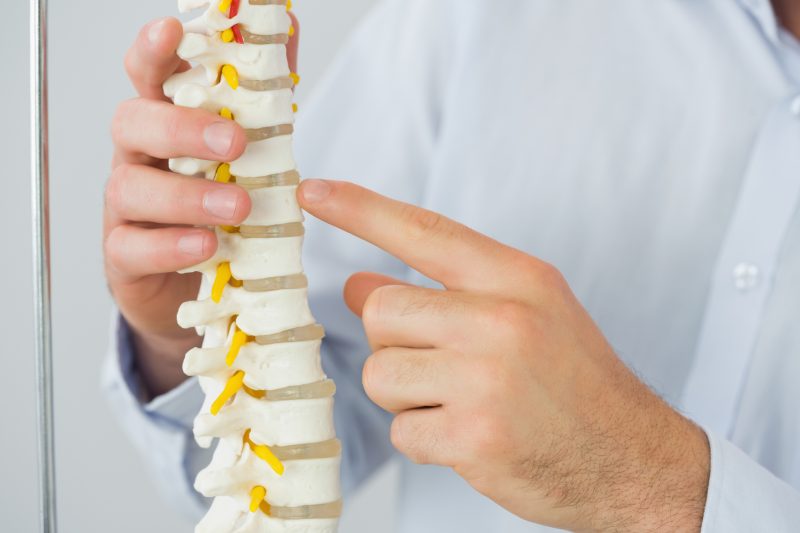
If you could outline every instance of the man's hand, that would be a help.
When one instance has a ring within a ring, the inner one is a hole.
[[[344,291],[349,308],[361,316],[373,353],[363,368],[365,392],[381,407],[395,414],[390,436],[395,447],[415,462],[450,466],[479,491],[524,519],[572,530],[657,531],[698,531],[701,526],[709,472],[709,449],[704,433],[661,401],[624,366],[555,268],[432,212],[390,200],[349,183],[305,181],[298,194],[302,206],[313,215],[378,246],[444,286],[443,290],[415,287],[378,274],[362,273],[351,277]]]
[[[140,33],[125,59],[126,70],[140,97],[119,105],[112,127],[115,148],[112,173],[107,185],[104,218],[104,247],[106,276],[117,305],[133,329],[139,372],[152,396],[168,391],[184,380],[181,364],[185,352],[200,341],[194,331],[179,329],[175,317],[180,303],[195,298],[200,280],[199,275],[179,275],[174,272],[199,263],[213,256],[217,245],[215,233],[201,226],[238,225],[248,216],[250,208],[250,197],[241,187],[173,174],[167,170],[167,158],[190,157],[219,161],[231,161],[241,156],[246,144],[245,132],[237,124],[207,111],[173,106],[164,95],[161,84],[172,75],[189,67],[175,55],[182,36],[182,25],[175,19],[163,19],[149,24]],[[291,70],[296,70],[298,30],[287,47]]]

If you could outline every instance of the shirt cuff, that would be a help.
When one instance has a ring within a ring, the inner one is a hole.
[[[768,531],[772,533],[786,533],[797,531],[797,526],[800,522],[800,493],[785,482],[771,473],[730,442],[717,436],[711,432],[707,432],[711,450],[711,467],[702,533],[742,533],[756,531]]]
[[[145,404],[144,388],[135,370],[135,356],[130,327],[116,310],[111,325],[110,344],[103,371],[102,382],[104,392],[118,422],[130,441],[145,459],[145,463],[165,500],[194,520],[205,512],[207,504],[194,491],[192,477],[196,470],[192,460],[195,455],[206,455],[207,450],[200,450],[194,443],[191,430],[194,417],[201,407],[203,400],[203,395],[196,379],[188,380],[176,389]]]
[[[116,313],[116,318],[112,322],[112,346],[106,362],[104,374],[104,383],[107,388],[113,389],[120,394],[127,396],[126,403],[136,408],[143,416],[150,418],[152,422],[189,430],[193,427],[193,421],[203,402],[204,396],[196,378],[188,379],[174,389],[147,402],[145,390],[135,366],[135,354],[131,328],[120,313]]]

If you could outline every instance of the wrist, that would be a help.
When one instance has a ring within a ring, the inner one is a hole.
[[[639,457],[631,471],[632,475],[629,483],[619,491],[619,497],[601,530],[623,530],[640,532],[655,531],[698,532],[702,526],[710,469],[710,450],[707,437],[702,429],[662,403],[662,408],[649,414],[653,417],[661,417],[661,421],[648,423],[649,438],[643,439],[643,446],[638,449]]]
[[[183,383],[187,378],[182,369],[182,363],[186,352],[192,348],[199,346],[203,340],[192,330],[186,331],[184,335],[176,336],[141,332],[131,327],[134,353],[134,369],[139,375],[148,401],[169,391]]]

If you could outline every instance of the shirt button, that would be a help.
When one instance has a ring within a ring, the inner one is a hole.
[[[760,281],[760,270],[756,265],[744,262],[735,266],[733,273],[734,284],[737,290],[744,293],[749,291],[757,287]]]
[[[800,96],[796,96],[798,97],[795,97],[791,104],[791,111],[792,113],[795,117],[800,118]]]

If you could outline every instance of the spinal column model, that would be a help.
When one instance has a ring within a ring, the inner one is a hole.
[[[206,109],[238,122],[246,131],[249,142],[243,156],[230,164],[186,158],[172,160],[169,167],[176,172],[223,182],[235,182],[249,191],[253,211],[240,227],[216,227],[219,246],[214,258],[190,270],[204,273],[198,300],[183,304],[177,318],[182,327],[196,327],[204,336],[203,346],[186,354],[183,371],[198,378],[207,399],[193,429],[199,445],[209,447],[216,438],[219,442],[211,464],[198,475],[194,487],[204,495],[215,498],[208,513],[196,528],[196,532],[334,533],[341,510],[339,475],[341,445],[336,438],[332,420],[334,385],[323,373],[320,362],[320,346],[324,332],[311,315],[307,300],[307,281],[302,268],[303,216],[294,196],[299,180],[291,148],[293,125],[293,88],[299,78],[289,70],[285,47],[293,30],[287,0],[190,0],[178,0],[181,12],[205,7],[203,15],[185,25],[185,36],[178,50],[179,56],[198,65],[169,79],[164,90],[178,105]]]

